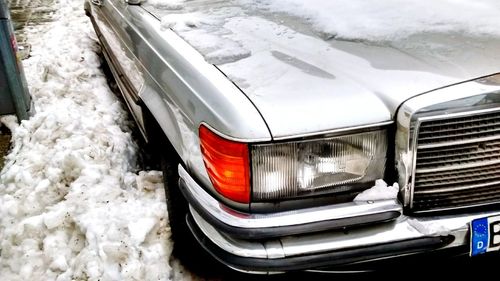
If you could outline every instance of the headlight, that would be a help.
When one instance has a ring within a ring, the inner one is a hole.
[[[387,146],[387,130],[380,130],[320,139],[281,143],[252,145],[251,150],[253,193],[253,200],[258,201],[287,198],[308,195],[312,193],[332,193],[361,191],[366,185],[377,179],[382,178],[385,170]]]

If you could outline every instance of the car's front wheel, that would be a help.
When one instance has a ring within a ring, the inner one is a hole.
[[[171,237],[174,243],[173,256],[179,259],[183,265],[193,272],[204,277],[209,277],[218,276],[223,269],[222,265],[214,259],[205,251],[194,237],[189,228],[186,219],[189,212],[189,206],[187,201],[184,197],[179,187],[179,181],[178,166],[181,161],[176,152],[171,147],[162,154],[162,163],[163,177],[169,221],[171,230]]]

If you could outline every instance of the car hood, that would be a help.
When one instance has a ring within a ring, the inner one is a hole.
[[[201,11],[211,11],[212,18],[192,22],[184,21],[184,25],[171,24],[171,13],[149,7],[165,23],[200,51],[210,63],[215,65],[245,93],[258,109],[266,122],[274,138],[285,138],[322,132],[331,130],[379,123],[392,120],[401,104],[412,97],[432,90],[495,73],[500,72],[500,38],[493,36],[471,36],[457,32],[439,33],[427,32],[414,34],[399,40],[381,42],[329,39],[316,31],[306,22],[284,13],[269,13],[253,9],[223,5],[220,0],[218,6],[205,4],[185,9],[181,14],[192,17]],[[223,16],[224,21],[217,20]]]

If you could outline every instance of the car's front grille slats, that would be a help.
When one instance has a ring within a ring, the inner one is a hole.
[[[436,172],[456,171],[461,170],[475,168],[480,167],[500,164],[500,159],[495,159],[491,157],[486,158],[481,161],[476,161],[472,160],[455,163],[448,163],[443,161],[441,165],[434,165],[428,168],[417,168],[416,173],[422,174],[426,174]]]
[[[440,148],[435,151],[437,149],[429,149],[421,151],[418,159],[424,160],[426,164],[427,161],[438,160],[443,160],[443,156],[447,159],[466,159],[470,157],[474,157],[477,155],[483,155],[489,153],[495,153],[495,154],[500,152],[500,141],[491,141],[484,145],[481,151],[477,151],[478,144],[471,143],[459,146],[444,147]]]
[[[500,153],[500,147],[496,148],[485,148],[480,151],[475,151],[467,152],[460,154],[449,154],[445,153],[440,157],[429,158],[423,157],[420,158],[421,162],[419,162],[416,168],[419,169],[447,166],[459,165],[467,163],[473,163],[485,161],[494,161]]]
[[[421,121],[418,130],[415,172],[413,183],[413,194],[411,208],[416,212],[442,210],[456,208],[463,208],[485,204],[500,203],[500,111],[494,111],[480,114],[472,113],[466,116],[452,117],[447,119],[427,120]]]
[[[473,181],[463,182],[459,184],[438,185],[432,186],[428,185],[426,186],[422,186],[420,190],[414,192],[414,194],[420,195],[423,194],[440,194],[449,192],[464,191],[470,190],[472,191],[476,189],[491,186],[500,186],[500,176],[495,178],[490,178],[479,180]]]
[[[477,179],[475,178],[480,177],[496,177],[498,170],[495,165],[491,166],[483,166],[475,168],[471,168],[460,171],[439,172],[435,173],[427,173],[424,177],[420,177],[416,179],[415,184],[419,186],[435,183],[446,182],[451,182],[460,183],[464,181]]]
[[[481,131],[469,130],[464,130],[461,132],[455,132],[446,136],[444,134],[434,133],[424,138],[419,139],[419,144],[427,144],[433,142],[445,143],[447,141],[451,139],[462,140],[466,140],[483,137],[491,136],[496,135],[500,132],[500,128],[495,127],[495,128],[488,127]]]

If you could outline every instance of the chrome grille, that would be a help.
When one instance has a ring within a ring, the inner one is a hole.
[[[500,112],[491,110],[487,112],[473,113],[444,119],[440,117],[433,118],[423,118],[419,121],[415,170],[413,185],[413,198],[411,208],[415,211],[431,211],[470,207],[495,203],[500,203]]]

